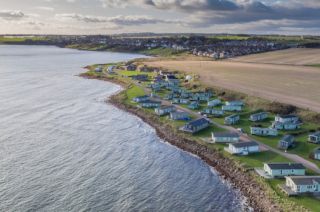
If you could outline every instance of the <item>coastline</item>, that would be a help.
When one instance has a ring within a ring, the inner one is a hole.
[[[171,127],[159,122],[158,117],[146,113],[140,109],[123,103],[121,100],[121,94],[126,91],[127,85],[123,82],[114,79],[89,76],[85,74],[81,74],[78,76],[88,79],[96,79],[110,82],[121,86],[122,89],[114,94],[105,101],[121,110],[122,110],[138,117],[144,122],[154,128],[157,135],[160,138],[174,146],[182,150],[192,154],[198,157],[211,167],[213,167],[219,174],[222,179],[228,182],[231,186],[240,191],[241,194],[246,200],[247,205],[254,211],[282,211],[282,208],[269,198],[267,193],[261,184],[258,183],[252,174],[240,166],[234,161],[223,156],[219,151],[210,149],[192,140],[183,137],[177,134]]]

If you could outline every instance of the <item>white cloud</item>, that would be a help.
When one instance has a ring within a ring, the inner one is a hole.
[[[111,17],[94,16],[90,16],[73,13],[68,13],[70,14],[56,14],[55,17],[57,20],[64,21],[72,20],[77,21],[89,23],[113,23],[117,25],[127,25],[125,26],[134,25],[154,24],[161,23],[179,23],[178,21],[170,20],[166,20],[158,19],[147,16],[122,16],[122,15]]]
[[[38,6],[34,8],[38,10],[50,11],[54,11],[55,9],[52,7],[41,6]]]
[[[0,18],[8,20],[17,20],[21,19],[25,17],[25,15],[22,11],[16,10],[1,10],[0,13]]]

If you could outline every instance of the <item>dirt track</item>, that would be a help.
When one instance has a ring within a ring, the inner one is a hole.
[[[208,85],[216,86],[246,93],[250,95],[257,96],[267,99],[290,104],[320,112],[320,68],[309,67],[288,65],[259,64],[257,63],[246,63],[227,61],[216,62],[214,61],[186,61],[154,61],[145,63],[151,66],[158,66],[168,68],[174,70],[178,70],[198,74],[200,77],[202,82]]]

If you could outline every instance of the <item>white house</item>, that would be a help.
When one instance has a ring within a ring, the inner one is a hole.
[[[222,116],[224,115],[224,111],[223,110],[219,110],[210,108],[205,108],[202,112],[202,114],[207,114],[217,116]]]
[[[238,111],[236,112],[242,111],[242,106],[240,105],[224,105],[223,107],[222,105],[222,110],[225,111]]]
[[[309,193],[319,193],[320,191],[320,176],[287,176],[289,177],[284,177],[286,178],[286,182],[285,187],[290,191],[298,195],[298,194]]]
[[[176,111],[176,108],[173,106],[162,106],[158,108],[155,108],[155,113],[160,116],[169,114],[170,113]]]
[[[310,134],[308,140],[309,142],[319,144],[320,142],[320,131]]]
[[[250,129],[252,135],[263,136],[276,136],[278,135],[278,131],[276,129],[270,128],[253,127],[252,127]]]
[[[274,177],[296,176],[304,176],[305,174],[306,169],[302,164],[298,163],[264,163],[264,170],[269,176]]]
[[[254,122],[261,121],[269,117],[267,116],[270,115],[266,112],[261,112],[259,113],[253,114],[250,116],[250,120]]]
[[[161,102],[160,101],[156,101],[149,100],[145,101],[144,101],[140,103],[140,106],[144,108],[156,108],[161,106]]]
[[[109,74],[113,74],[114,73],[114,69],[117,67],[113,66],[108,66],[107,71]]]
[[[239,142],[240,138],[239,134],[235,133],[225,132],[213,132],[212,135],[212,139],[213,143],[234,143]]]
[[[281,149],[287,150],[288,149],[295,146],[295,137],[291,135],[284,135],[280,141],[279,142],[278,147]]]
[[[320,160],[320,148],[318,148],[314,151],[313,155],[314,153],[314,159],[319,160]]]
[[[239,122],[240,120],[240,116],[236,114],[226,117],[224,123],[227,125],[233,125]]]
[[[227,106],[244,106],[244,102],[242,101],[228,101],[224,104]]]
[[[134,98],[133,99],[134,102],[138,103],[146,101],[150,99],[150,97],[146,95],[142,96],[138,96]]]
[[[175,112],[171,112],[170,115],[170,119],[175,120],[183,120],[185,121],[190,120],[190,116],[187,112],[183,112],[177,111]]]
[[[299,117],[298,117],[295,115],[278,115],[275,117],[275,121],[283,123],[292,122],[297,122],[299,121]]]
[[[95,72],[101,73],[103,70],[102,66],[99,66],[95,68]]]
[[[219,99],[215,99],[210,101],[206,104],[210,107],[214,107],[217,106],[221,104],[221,100]]]
[[[286,115],[284,116],[278,115],[275,117],[275,121],[272,124],[272,128],[279,130],[294,130],[299,129],[302,123],[300,121],[299,117],[298,117],[294,115]]]
[[[186,132],[191,133],[193,133],[191,134],[196,133],[200,131],[209,127],[210,125],[210,124],[209,120],[208,120],[204,118],[200,118],[200,119],[195,120],[188,123],[184,126],[180,128],[180,130]]]
[[[250,142],[246,142],[230,143],[227,149],[226,147],[225,150],[232,154],[245,155],[247,155],[253,153],[260,152],[259,144],[257,142],[251,141]]]

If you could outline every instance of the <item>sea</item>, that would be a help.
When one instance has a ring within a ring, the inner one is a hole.
[[[124,61],[144,57],[143,55],[120,53],[83,51],[46,46],[0,45],[0,211],[7,212],[42,211],[46,212],[55,211],[59,212],[70,211],[74,212],[87,211],[166,211],[170,212],[205,211],[227,212],[244,211],[244,198],[226,182],[225,183],[216,171],[198,158],[171,145],[162,140],[156,135],[155,130],[140,119],[106,103],[106,99],[121,89],[118,85],[102,81],[85,79],[78,76],[86,65]]]

